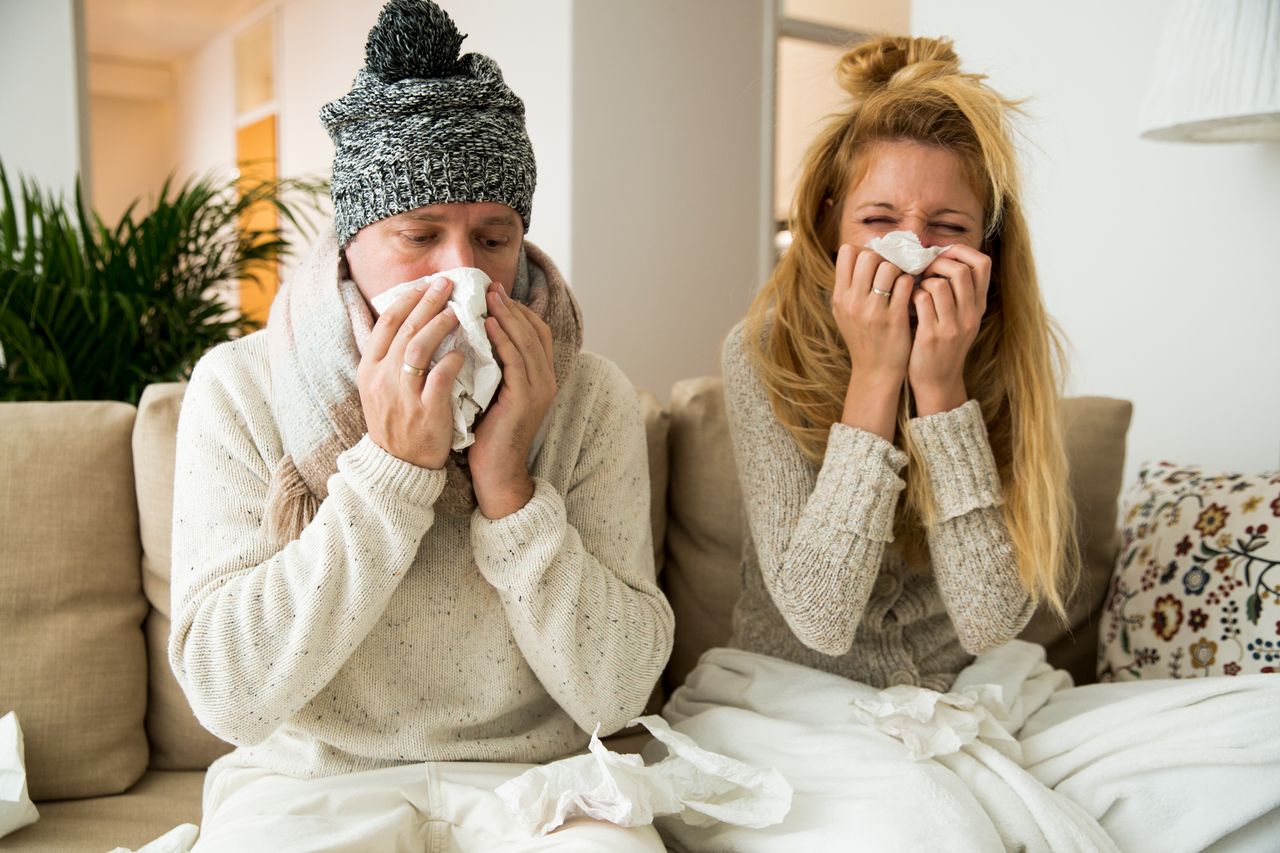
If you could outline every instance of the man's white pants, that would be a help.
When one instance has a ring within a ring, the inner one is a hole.
[[[528,769],[531,765],[499,763],[435,762],[400,766],[305,781],[254,768],[222,768],[206,777],[203,826],[194,853],[289,853],[305,851],[357,852],[378,851],[521,853],[525,851],[647,853],[666,849],[652,826],[625,829],[598,820],[574,819],[547,836],[530,836],[493,792],[498,786]]]

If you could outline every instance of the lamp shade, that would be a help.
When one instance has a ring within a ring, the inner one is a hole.
[[[1280,0],[1174,0],[1160,42],[1153,78],[1141,114],[1142,137],[1152,140],[1206,142],[1280,141]]]

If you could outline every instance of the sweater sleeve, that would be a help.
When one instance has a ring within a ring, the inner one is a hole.
[[[895,508],[904,483],[899,474],[906,463],[906,454],[875,434],[838,423],[832,426],[823,462],[816,475],[785,427],[776,419],[765,390],[751,366],[739,326],[726,341],[723,357],[726,406],[750,532],[757,551],[762,578],[777,608],[798,639],[812,649],[834,657],[848,653],[881,565],[885,544],[891,541]]]
[[[1029,620],[1035,608],[1020,580],[1016,558],[1002,510],[1002,489],[979,404],[972,400],[957,409],[911,420],[908,427],[922,455],[937,515],[926,531],[935,578],[962,646],[973,655],[1014,639]]]
[[[674,615],[656,583],[651,541],[647,452],[643,422],[635,392],[618,368],[605,364],[605,374],[597,379],[598,394],[590,408],[585,440],[567,494],[561,495],[548,481],[535,480],[535,494],[525,507],[503,518],[490,520],[476,510],[472,520],[472,547],[480,572],[498,593],[522,653],[548,692],[585,732],[600,724],[602,735],[616,731],[641,712],[671,653]]]
[[[179,420],[174,495],[170,664],[198,719],[209,731],[238,746],[261,742],[309,701],[332,679],[376,622],[416,554],[420,540],[433,521],[433,504],[443,487],[444,472],[423,469],[393,457],[366,437],[338,457],[338,472],[328,480],[328,495],[301,536],[283,547],[267,538],[263,525],[271,463],[279,448],[264,457],[265,436],[275,435],[265,397],[244,392],[254,384],[248,372],[216,350],[197,366],[185,395]]]

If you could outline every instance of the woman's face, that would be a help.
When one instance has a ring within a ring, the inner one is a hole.
[[[870,240],[893,231],[905,230],[915,232],[923,246],[962,244],[981,250],[983,240],[983,213],[981,201],[968,180],[959,157],[946,149],[909,141],[881,141],[874,144],[867,156],[866,170],[860,181],[848,189],[842,204],[839,225],[839,242],[860,248]]]

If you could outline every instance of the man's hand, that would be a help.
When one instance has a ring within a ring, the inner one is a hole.
[[[451,449],[453,424],[450,391],[464,361],[460,352],[450,352],[427,373],[426,369],[439,344],[459,322],[451,310],[445,310],[453,284],[446,278],[437,278],[426,292],[415,289],[399,298],[376,322],[358,367],[358,388],[369,435],[376,444],[395,457],[423,468],[441,469]],[[405,371],[405,365],[423,372]]]
[[[534,488],[526,463],[533,441],[554,400],[557,390],[553,364],[552,336],[549,328],[531,309],[511,299],[499,284],[493,283],[486,295],[490,315],[485,321],[485,329],[503,369],[503,381],[495,403],[489,408],[475,432],[476,440],[469,451],[469,463],[478,505],[482,513],[489,519],[501,518],[524,507],[532,497]]]

